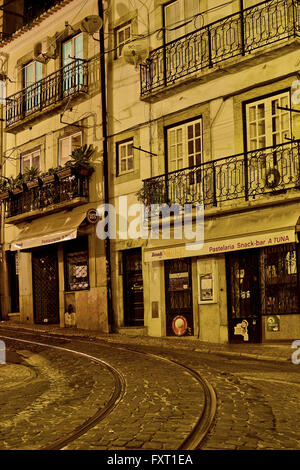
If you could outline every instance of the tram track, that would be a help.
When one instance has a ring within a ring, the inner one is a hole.
[[[0,331],[0,338],[52,349],[59,350],[78,355],[98,364],[110,371],[114,378],[115,382],[115,388],[108,402],[91,417],[80,425],[72,432],[61,438],[40,448],[39,450],[60,450],[83,435],[89,430],[98,424],[114,410],[122,400],[125,394],[126,388],[126,379],[122,373],[108,362],[86,353],[65,347],[42,342],[2,335]],[[196,423],[177,450],[191,450],[200,449],[210,431],[215,418],[217,407],[217,401],[214,389],[208,381],[195,370],[176,360],[167,358],[153,353],[143,351],[125,346],[114,345],[113,343],[100,342],[101,346],[126,351],[168,363],[179,367],[192,376],[201,386],[204,393],[204,405],[201,413]],[[90,341],[74,338],[74,342],[82,343],[91,345]],[[69,338],[59,337],[52,338],[50,334],[51,339],[56,339],[69,341]],[[37,335],[31,333],[32,337]]]

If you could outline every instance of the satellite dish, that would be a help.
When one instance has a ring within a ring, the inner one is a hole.
[[[126,63],[133,64],[136,68],[138,64],[139,64],[143,63],[148,56],[149,54],[149,48],[147,42],[147,40],[143,39],[137,39],[137,40],[129,42],[123,46],[122,55]]]
[[[89,34],[93,34],[97,32],[102,28],[103,22],[101,18],[97,15],[91,15],[84,18],[81,23],[81,30]]]

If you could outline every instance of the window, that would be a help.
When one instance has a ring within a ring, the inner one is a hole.
[[[41,85],[36,83],[42,79],[42,63],[34,61],[24,67],[24,87],[26,88],[25,97],[25,110],[30,111],[40,105],[41,97]]]
[[[168,165],[168,170],[169,172],[189,167],[200,164],[202,159],[202,119],[198,119],[180,125],[169,128],[167,132]]]
[[[297,259],[296,244],[283,244],[283,245],[267,247],[262,251],[262,264],[264,268],[262,278],[262,313],[268,315],[272,314],[299,313],[299,284],[297,268]]]
[[[131,23],[127,23],[127,24],[115,29],[115,50],[116,48],[115,54],[115,58],[117,58],[121,56],[124,44],[128,42],[131,38],[132,33],[131,30]]]
[[[117,144],[117,174],[119,175],[130,172],[134,170],[134,164],[133,143],[133,139],[131,139],[125,142],[121,142]]]
[[[200,0],[176,0],[164,6],[164,25],[166,29],[166,42],[172,41],[191,32],[195,29],[193,18],[193,16],[197,15],[200,11]],[[191,19],[191,22],[187,22],[188,19]],[[179,26],[182,22],[182,27]]]
[[[37,149],[21,155],[21,171],[23,174],[25,170],[29,168],[34,167],[40,169],[40,149]]]
[[[247,133],[247,147],[249,151],[267,147],[275,146],[282,143],[286,143],[288,141],[284,137],[291,137],[290,112],[282,109],[278,109],[278,106],[283,107],[290,107],[290,103],[289,92],[285,92],[280,94],[250,103],[246,105]]]
[[[71,155],[72,151],[82,146],[82,133],[80,132],[75,134],[59,139],[59,165],[64,166],[65,163],[71,159]]]
[[[62,64],[64,68],[63,79],[63,89],[65,93],[79,86],[84,84],[84,69],[82,60],[83,58],[83,37],[82,33],[81,33],[63,42],[62,47]]]
[[[65,254],[65,290],[68,291],[84,290],[89,288],[89,278],[88,271],[89,273],[88,262],[88,237],[81,237],[74,241],[70,242],[66,242],[64,246]]]

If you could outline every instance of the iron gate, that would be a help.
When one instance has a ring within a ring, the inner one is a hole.
[[[53,323],[51,324],[59,323],[59,308],[58,285],[58,273],[57,250],[48,248],[47,250],[39,250],[32,253],[33,292],[34,308],[34,315],[35,323]]]

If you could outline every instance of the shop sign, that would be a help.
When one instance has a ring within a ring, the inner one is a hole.
[[[175,317],[172,322],[172,328],[176,336],[182,336],[186,333],[188,325],[185,317],[181,315],[179,315]]]
[[[292,243],[295,242],[295,229],[285,231],[259,234],[251,236],[243,236],[216,241],[208,241],[204,243],[203,247],[198,250],[192,250],[188,249],[184,246],[177,246],[154,250],[145,252],[145,260],[146,262],[194,256],[201,256],[248,249],[255,248],[260,248],[288,243]]]
[[[87,211],[86,216],[87,221],[92,224],[96,224],[98,221],[98,219],[97,210],[92,208]]]
[[[266,321],[267,329],[268,332],[276,332],[280,331],[280,316],[278,315],[271,315],[273,316],[268,316]]]

